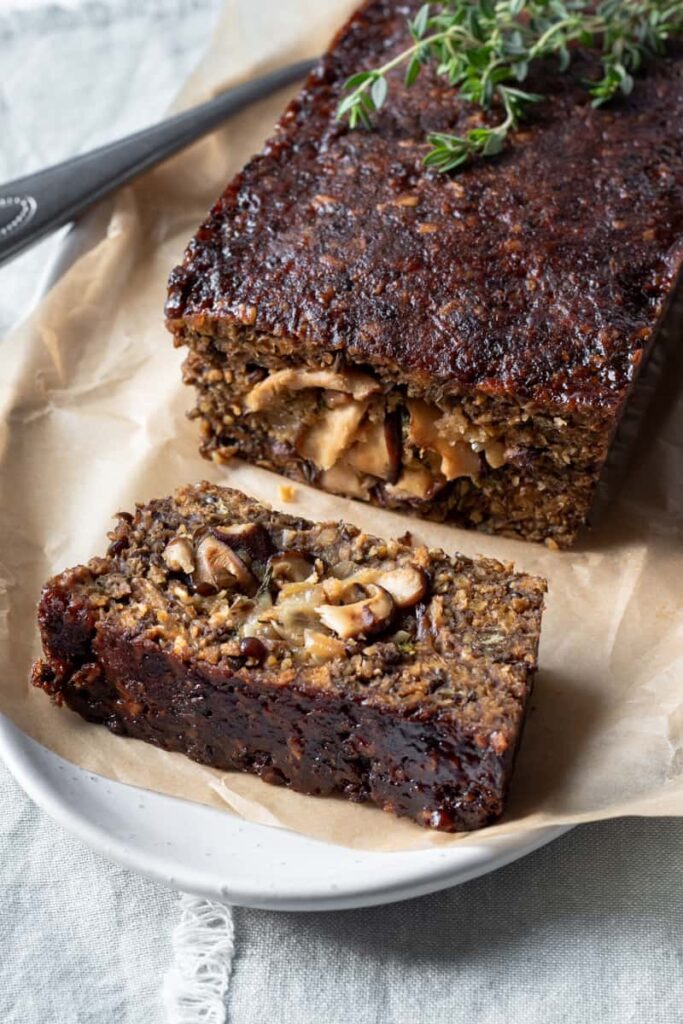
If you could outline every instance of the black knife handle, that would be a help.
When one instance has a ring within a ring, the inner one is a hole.
[[[92,205],[135,177],[196,140],[242,109],[301,78],[311,70],[316,62],[305,60],[271,72],[254,80],[229,89],[211,100],[141,131],[49,168],[0,186],[0,266],[57,228],[74,220]]]

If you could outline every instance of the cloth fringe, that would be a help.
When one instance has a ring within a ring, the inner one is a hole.
[[[181,918],[172,935],[174,963],[165,975],[162,988],[162,1000],[168,1024],[225,1024],[227,1011],[226,999],[234,952],[234,933],[231,907],[181,893],[179,901]]]

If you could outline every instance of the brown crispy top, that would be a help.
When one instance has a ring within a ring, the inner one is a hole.
[[[183,263],[171,276],[167,313],[171,329],[181,334],[185,325],[214,331],[239,322],[270,334],[287,335],[347,353],[354,361],[389,365],[408,378],[442,382],[444,387],[528,397],[541,405],[577,405],[604,412],[619,407],[683,262],[683,47],[657,62],[638,81],[631,97],[593,111],[579,80],[591,72],[590,58],[579,53],[572,76],[545,70],[527,84],[549,94],[503,154],[446,177],[422,168],[427,131],[459,131],[481,121],[482,115],[428,70],[409,91],[398,73],[373,131],[352,130],[334,119],[343,80],[354,71],[380,64],[409,41],[404,17],[420,3],[372,0],[353,17],[285,113],[268,144],[229,185],[190,244]]]

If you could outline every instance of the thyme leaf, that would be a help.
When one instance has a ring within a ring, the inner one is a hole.
[[[431,146],[424,163],[443,173],[454,170],[474,158],[499,154],[531,105],[544,98],[521,88],[532,64],[542,59],[557,58],[560,73],[570,68],[574,44],[592,49],[600,55],[601,77],[585,84],[595,108],[621,94],[628,95],[634,87],[634,77],[644,62],[664,53],[667,41],[683,32],[683,0],[604,0],[596,4],[590,0],[445,0],[439,3],[425,3],[408,23],[411,45],[380,67],[353,75],[345,83],[346,94],[338,106],[337,118],[347,119],[351,128],[371,127],[372,117],[385,103],[389,90],[388,73],[405,65],[405,85],[412,86],[426,65],[435,65],[437,73],[466,99],[486,110],[499,109],[504,117],[497,126],[472,128],[462,136],[434,132],[426,139]]]

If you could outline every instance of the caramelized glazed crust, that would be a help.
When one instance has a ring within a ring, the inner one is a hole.
[[[352,131],[334,118],[342,84],[350,73],[380,64],[408,43],[405,18],[421,1],[371,0],[353,17],[285,113],[265,149],[232,181],[188,247],[183,264],[172,274],[167,309],[168,325],[174,333],[224,334],[240,323],[256,334],[303,339],[325,351],[341,351],[347,360],[395,371],[404,381],[457,393],[477,391],[592,417],[597,430],[609,432],[670,295],[683,258],[683,53],[678,46],[639,77],[632,96],[592,110],[580,81],[594,71],[588,56],[578,54],[571,76],[546,68],[527,84],[548,94],[500,157],[481,161],[448,178],[422,168],[426,132],[463,130],[481,121],[482,115],[427,69],[410,91],[401,86],[401,71],[393,75],[388,100],[371,131]]]
[[[316,523],[276,513],[236,492],[203,483],[121,515],[106,556],[61,573],[46,584],[38,612],[45,657],[34,666],[33,683],[87,719],[216,767],[244,770],[306,793],[343,795],[448,831],[481,827],[502,813],[535,670],[545,583],[493,560],[476,560],[371,537],[346,524]],[[374,594],[382,606],[370,616],[364,596]]]

